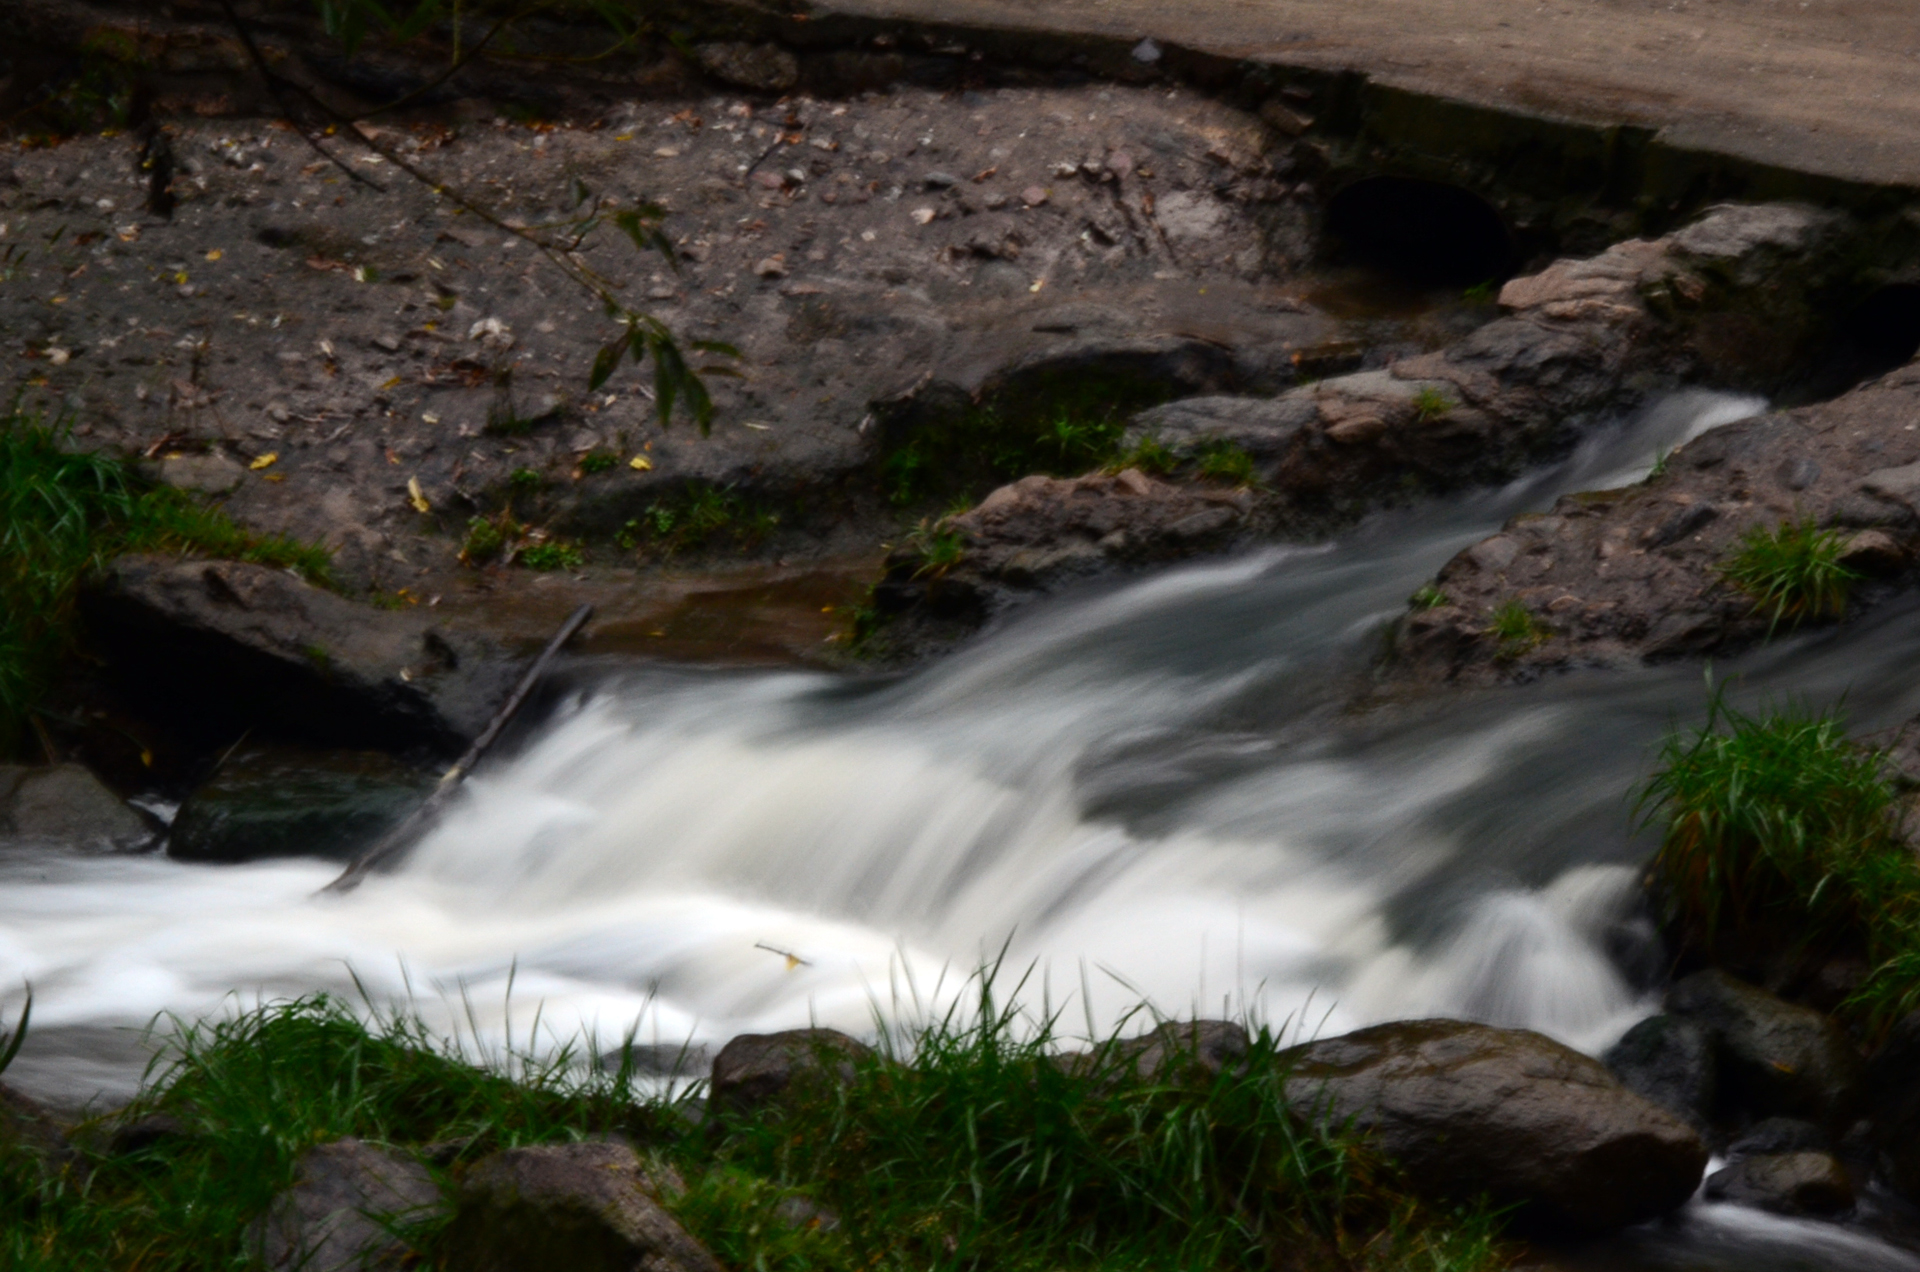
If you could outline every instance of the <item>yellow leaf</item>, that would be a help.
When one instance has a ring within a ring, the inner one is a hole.
[[[205,259],[210,262],[217,261],[221,259],[223,255],[223,250],[215,248],[208,251],[205,256]]]
[[[174,278],[175,284],[184,284],[188,282],[189,276],[184,270],[175,274]]]
[[[394,387],[404,382],[402,377],[397,375],[392,377],[380,386],[383,391]]]
[[[249,468],[256,471],[262,470],[274,464],[278,458],[277,452],[268,452],[252,461]]]
[[[280,483],[286,480],[284,473],[269,473],[263,475],[263,480],[275,483]]]
[[[407,486],[409,501],[417,512],[425,513],[430,510],[430,505],[424,496],[417,476],[409,479]]]
[[[643,472],[652,470],[653,465],[650,459],[643,455],[637,455],[630,460],[629,466],[634,470]]]

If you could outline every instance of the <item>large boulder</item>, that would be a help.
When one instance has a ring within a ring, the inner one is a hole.
[[[480,733],[511,689],[516,660],[489,639],[440,627],[418,612],[380,611],[304,582],[286,571],[248,564],[129,556],[82,595],[84,615],[126,692],[175,723],[223,745],[245,732],[324,745],[401,750],[418,746],[455,754]]]
[[[612,1141],[513,1148],[476,1162],[461,1182],[455,1213],[445,1237],[446,1265],[468,1272],[524,1272],[538,1267],[576,1272],[721,1272],[719,1263],[662,1208],[656,1199],[662,1183],[644,1167],[631,1147]]]
[[[261,747],[234,755],[183,803],[174,821],[167,851],[174,858],[193,861],[236,862],[271,857],[310,856],[349,861],[419,805],[435,785],[435,776],[374,751],[314,752],[298,749]]]
[[[856,1063],[873,1055],[871,1049],[849,1036],[830,1029],[810,1028],[760,1035],[742,1035],[730,1040],[713,1061],[709,1095],[713,1109],[724,1112],[749,1113],[779,1102],[790,1093],[823,1083],[847,1084],[854,1079]]]
[[[427,1169],[413,1159],[356,1139],[345,1139],[310,1149],[298,1163],[295,1183],[276,1198],[251,1231],[257,1256],[269,1269],[308,1272],[359,1272],[363,1269],[398,1269],[408,1265],[409,1247],[392,1233],[393,1223],[426,1218],[441,1201],[440,1190]]]
[[[1636,1023],[1601,1059],[1625,1087],[1704,1130],[1710,1123],[1716,1095],[1717,1066],[1713,1035],[1696,1021],[1662,1013]]]
[[[1668,1012],[1694,1021],[1712,1033],[1717,1047],[1721,1108],[1757,1117],[1780,1116],[1809,1119],[1834,1127],[1844,1122],[1855,1108],[1864,1069],[1858,1053],[1842,1031],[1822,1013],[1783,1000],[1759,988],[1715,969],[1685,977],[1668,991]]]
[[[0,766],[0,843],[46,845],[87,852],[133,852],[150,848],[157,837],[153,829],[83,765],[66,763],[44,768]]]
[[[1460,1198],[1486,1193],[1500,1204],[1519,1204],[1524,1221],[1549,1231],[1600,1233],[1662,1214],[1684,1204],[1699,1184],[1709,1153],[1699,1137],[1683,1120],[1626,1089],[1598,1062],[1533,1031],[1505,1029],[1452,1020],[1424,1020],[1383,1025],[1289,1049],[1278,1058],[1287,1067],[1286,1092],[1294,1106],[1337,1125],[1351,1120],[1404,1168],[1413,1186],[1431,1195]]]

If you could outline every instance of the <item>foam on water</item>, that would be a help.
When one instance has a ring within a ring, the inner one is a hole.
[[[1560,491],[1637,479],[1658,451],[1761,406],[1754,400],[1691,392],[1598,435],[1566,463],[1508,488],[1372,523],[1330,547],[1275,550],[1179,570],[1050,605],[923,674],[883,684],[812,674],[599,668],[515,757],[486,770],[404,868],[345,896],[315,896],[331,868],[306,861],[211,868],[154,859],[9,858],[0,864],[0,984],[34,983],[37,1030],[18,1072],[29,1085],[69,1095],[126,1090],[145,1051],[133,1033],[161,1011],[192,1018],[240,1002],[329,989],[404,1000],[485,1046],[552,1046],[587,1031],[674,1043],[816,1022],[857,1030],[941,1007],[982,961],[1001,955],[1032,993],[1102,1030],[1144,1000],[1166,1013],[1231,1012],[1321,1032],[1410,1015],[1446,1014],[1535,1027],[1589,1049],[1603,1046],[1646,1007],[1614,956],[1631,919],[1635,857],[1622,799],[1652,736],[1700,698],[1689,676],[1647,674],[1496,696],[1379,724],[1340,718],[1344,681],[1412,590],[1458,548]]]

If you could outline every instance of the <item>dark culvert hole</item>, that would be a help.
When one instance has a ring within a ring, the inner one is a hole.
[[[1791,386],[1780,396],[1790,403],[1825,400],[1907,364],[1920,352],[1920,284],[1891,284],[1870,293],[1840,317],[1825,348],[1797,385]]]
[[[1376,177],[1359,180],[1336,193],[1328,205],[1325,229],[1337,252],[1349,262],[1385,270],[1424,286],[1468,287],[1509,277],[1516,266],[1516,243],[1503,218],[1487,201],[1466,190],[1439,182],[1397,177]]]

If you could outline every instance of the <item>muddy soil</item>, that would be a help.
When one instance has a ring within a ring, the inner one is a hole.
[[[905,88],[839,102],[722,97],[626,104],[606,117],[532,126],[469,113],[384,131],[380,140],[520,225],[563,216],[574,197],[663,202],[679,268],[603,229],[579,255],[687,340],[722,339],[739,347],[738,379],[715,378],[713,433],[658,421],[647,374],[627,370],[588,393],[588,365],[613,328],[520,239],[451,208],[371,154],[342,145],[362,183],[315,156],[296,134],[261,120],[169,124],[178,170],[170,219],[148,213],[137,143],[117,135],[13,154],[0,196],[0,242],[10,251],[0,301],[12,382],[30,402],[70,415],[84,444],[146,454],[162,479],[206,491],[245,524],[326,542],[349,589],[447,593],[468,520],[511,504],[521,522],[598,540],[591,567],[650,561],[690,545],[648,512],[691,488],[727,488],[736,498],[709,537],[730,553],[765,545],[765,557],[870,553],[900,521],[882,488],[876,407],[939,382],[972,393],[1019,368],[1147,365],[1157,393],[1284,387],[1302,350],[1351,348],[1339,320],[1300,298],[1313,192],[1277,173],[1262,123],[1183,90],[1096,88],[945,93]]]

